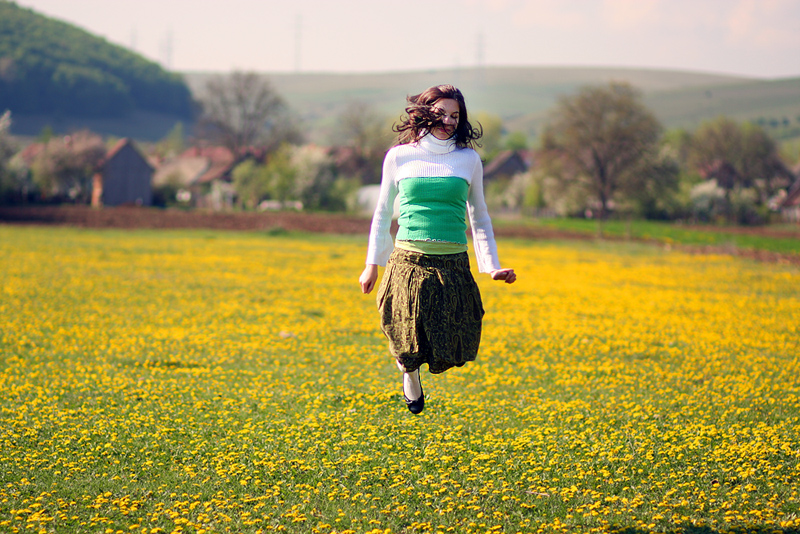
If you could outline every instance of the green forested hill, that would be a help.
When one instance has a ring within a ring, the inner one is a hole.
[[[64,22],[48,18],[10,2],[0,0],[0,110],[10,109],[13,115],[101,118],[122,117],[134,112],[147,112],[189,118],[192,110],[191,93],[181,77],[166,71],[156,64],[138,55]]]

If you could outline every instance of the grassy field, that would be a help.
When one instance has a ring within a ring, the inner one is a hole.
[[[786,254],[800,255],[800,224],[776,224],[758,227],[726,226],[695,226],[672,222],[637,220],[612,220],[600,222],[588,219],[568,218],[539,219],[533,218],[521,218],[505,219],[499,217],[495,219],[495,226],[546,228],[565,231],[591,236],[617,239],[622,238],[688,246],[710,246],[729,251],[737,249],[750,250],[761,250]]]
[[[662,121],[666,127],[681,127],[693,130],[704,121],[721,116],[726,116],[738,121],[749,121],[756,122],[760,119],[764,121],[764,126],[773,138],[800,137],[800,78],[784,79],[700,87],[683,88],[675,90],[650,92],[644,101]],[[787,126],[770,126],[770,121],[781,121],[787,119]]]
[[[403,406],[399,376],[378,330],[374,297],[360,295],[356,280],[363,264],[365,238],[198,231],[128,231],[0,226],[0,531],[106,533],[210,532],[373,533],[598,532],[787,533],[800,531],[800,269],[720,256],[687,255],[637,243],[500,241],[503,263],[518,269],[519,283],[509,286],[478,277],[487,311],[481,353],[474,363],[435,377],[423,372],[427,410],[415,417]]]

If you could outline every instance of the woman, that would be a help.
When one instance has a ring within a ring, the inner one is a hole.
[[[451,85],[440,85],[408,98],[407,115],[393,128],[398,134],[398,145],[389,150],[384,161],[380,195],[371,226],[366,266],[359,280],[363,294],[369,294],[375,286],[379,265],[387,265],[377,295],[382,330],[389,340],[390,350],[403,374],[404,396],[409,410],[416,415],[424,409],[424,396],[419,375],[419,366],[427,362],[430,373],[440,373],[475,359],[480,341],[483,310],[479,291],[469,269],[465,219],[468,212],[479,271],[510,284],[517,280],[514,270],[500,268],[491,222],[484,199],[482,162],[472,146],[482,133],[469,124],[464,99],[460,91]],[[399,230],[393,245],[390,230],[395,199],[398,195],[400,205]]]

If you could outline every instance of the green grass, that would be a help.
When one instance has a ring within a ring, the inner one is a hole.
[[[792,224],[777,224],[764,227],[710,226],[693,226],[680,223],[634,220],[630,221],[612,220],[600,223],[594,220],[571,218],[541,219],[507,219],[497,218],[495,223],[498,227],[507,226],[522,225],[568,231],[589,236],[600,236],[617,239],[628,239],[652,241],[667,244],[674,244],[690,246],[711,246],[730,251],[734,249],[757,250],[788,254],[800,254],[800,225]]]

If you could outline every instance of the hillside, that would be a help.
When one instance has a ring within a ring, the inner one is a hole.
[[[740,120],[788,120],[794,125],[798,125],[796,117],[800,115],[800,79],[770,81],[704,73],[645,69],[553,67],[497,67],[493,68],[368,74],[265,74],[305,123],[314,141],[325,142],[335,132],[337,115],[350,102],[363,102],[388,117],[395,118],[402,112],[407,94],[415,92],[437,83],[453,83],[463,89],[471,111],[486,111],[501,116],[510,130],[520,130],[533,137],[537,134],[559,97],[575,92],[580,86],[606,83],[612,80],[625,80],[644,91],[645,102],[656,114],[665,126],[692,128],[704,120],[724,114]],[[212,74],[195,72],[184,75],[194,93],[200,96],[206,81]]]
[[[704,87],[685,88],[671,91],[658,91],[647,95],[645,102],[662,120],[666,126],[694,127],[707,118],[724,115],[740,121],[752,121],[767,127],[775,137],[800,136],[800,78],[761,81],[724,85],[711,85]]]
[[[0,109],[11,109],[16,132],[34,117],[46,117],[54,128],[53,122],[74,123],[86,119],[119,119],[138,113],[165,115],[175,118],[190,119],[192,111],[191,93],[181,77],[166,71],[156,64],[136,54],[69,24],[46,17],[7,1],[0,0]]]
[[[665,128],[683,128],[692,130],[705,121],[724,115],[739,121],[750,121],[763,125],[774,138],[780,140],[800,137],[800,78],[773,80],[722,80],[670,88],[648,87],[638,84],[630,78],[617,78],[626,79],[644,91],[644,104],[654,112]],[[510,118],[507,124],[510,128],[528,132],[537,132],[546,122],[550,109],[556,102],[558,95],[554,95],[548,108],[535,110],[518,117]],[[574,86],[571,91],[578,89]]]
[[[426,71],[353,74],[307,73],[265,73],[299,118],[312,142],[327,143],[336,137],[338,116],[351,102],[364,103],[393,121],[402,113],[406,95],[438,83],[453,83],[464,90],[471,112],[484,111],[501,116],[508,130],[525,132],[531,140],[537,136],[558,98],[575,92],[581,86],[624,80],[644,91],[645,102],[667,127],[695,128],[702,121],[722,114],[763,124],[776,139],[800,139],[800,78],[769,81],[706,73],[649,69],[552,67],[489,67]],[[58,133],[86,127],[102,134],[149,140],[161,139],[180,120],[190,133],[194,98],[201,98],[204,84],[213,73],[192,72],[181,75],[170,73],[151,61],[69,24],[43,16],[6,0],[0,0],[0,111],[12,109],[14,134],[37,135],[47,125]]]

